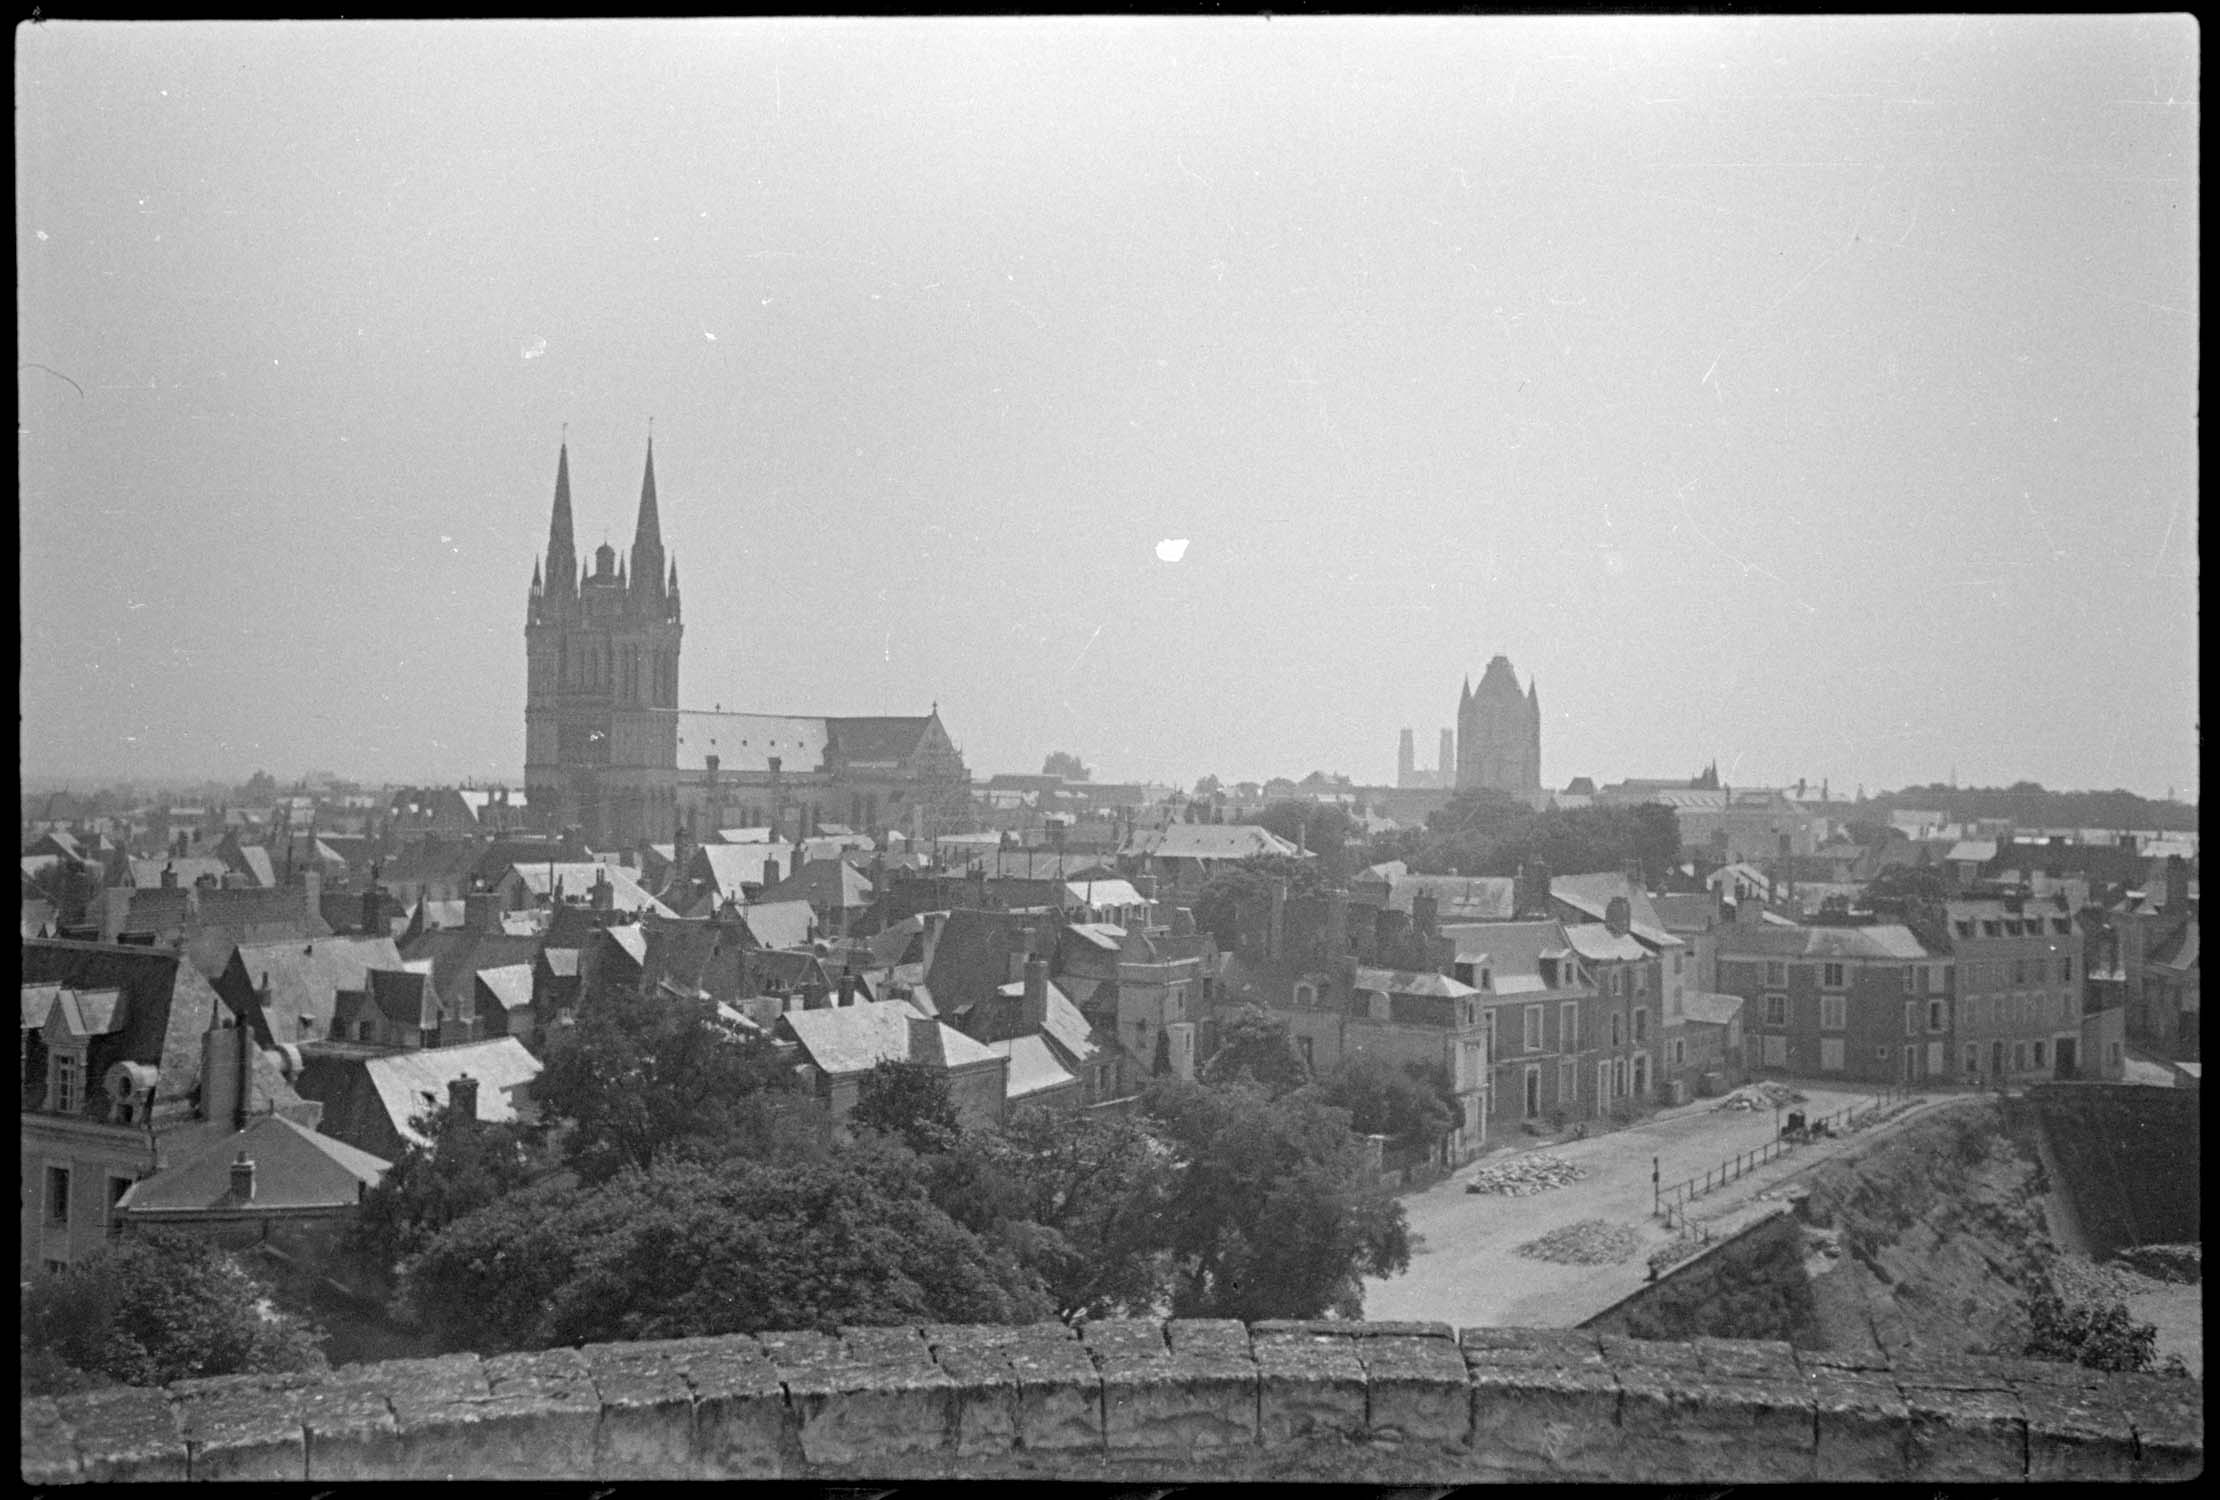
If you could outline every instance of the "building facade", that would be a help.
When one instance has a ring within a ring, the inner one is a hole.
[[[629,555],[602,543],[587,570],[577,555],[566,444],[561,450],[544,567],[536,560],[527,608],[526,803],[534,823],[551,830],[577,828],[595,848],[612,849],[666,841],[683,825],[698,837],[741,822],[805,836],[823,822],[929,833],[958,826],[969,812],[969,773],[934,712],[922,717],[802,718],[680,711],[679,669],[683,622],[676,564],[663,547],[651,441]]]
[[[1540,751],[1540,714],[1537,685],[1531,681],[1522,695],[1509,659],[1499,654],[1490,661],[1476,690],[1467,679],[1459,701],[1456,734],[1456,791],[1487,789],[1530,798],[1541,792]]]
[[[1931,950],[1906,926],[1822,927],[1743,923],[1720,929],[1718,936],[1719,985],[1724,992],[1744,1000],[1745,1059],[1755,1071],[1811,1077],[1840,1077],[1881,1086],[1955,1078],[1952,955]]]

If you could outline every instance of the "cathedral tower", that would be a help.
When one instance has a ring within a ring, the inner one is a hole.
[[[595,552],[593,572],[581,574],[575,551],[566,443],[560,454],[545,576],[536,564],[527,618],[526,775],[528,801],[543,828],[579,827],[591,848],[614,849],[668,836],[676,821],[676,718],[681,621],[675,564],[665,556],[662,539],[650,438],[631,556],[623,559],[606,541]]]
[[[1540,792],[1540,716],[1537,686],[1531,682],[1523,694],[1508,659],[1499,654],[1490,661],[1476,690],[1467,679],[1458,708],[1456,790],[1486,788],[1521,796]]]

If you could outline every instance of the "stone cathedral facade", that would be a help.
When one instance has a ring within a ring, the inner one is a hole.
[[[1477,690],[1467,678],[1460,698],[1457,723],[1455,788],[1459,791],[1484,788],[1530,798],[1541,791],[1540,752],[1540,711],[1537,685],[1531,680],[1522,694],[1508,658],[1499,654],[1489,661]]]
[[[602,543],[587,570],[576,552],[567,444],[560,450],[546,558],[535,562],[526,620],[526,789],[535,822],[548,829],[578,829],[592,848],[614,849],[671,841],[681,828],[698,842],[727,827],[767,828],[791,838],[834,824],[869,833],[889,829],[920,837],[963,827],[970,811],[969,774],[937,715],[849,718],[692,711],[679,708],[679,670],[683,623],[677,567],[663,545],[651,439],[629,555]]]

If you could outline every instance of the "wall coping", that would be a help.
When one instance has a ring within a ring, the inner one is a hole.
[[[1573,1478],[1712,1483],[1867,1479],[1921,1482],[2184,1479],[2202,1470],[2203,1381],[2002,1358],[1919,1359],[1799,1350],[1783,1342],[1648,1342],[1574,1330],[1466,1328],[1430,1323],[1103,1320],[1077,1327],[936,1325],[727,1336],[345,1366],[317,1376],[224,1377],[21,1401],[21,1476],[28,1485],[175,1479],[523,1478],[1314,1478],[1371,1483]]]

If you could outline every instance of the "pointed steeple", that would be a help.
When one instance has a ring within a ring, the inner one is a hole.
[[[548,545],[547,570],[549,581],[559,590],[565,587],[577,570],[578,559],[576,555],[566,440],[559,449],[559,458]]]
[[[653,599],[660,595],[664,577],[665,558],[661,535],[653,460],[652,429],[649,436],[632,555],[639,565],[632,575],[642,599]]]
[[[534,594],[540,593],[543,589],[542,571],[540,559],[535,556],[533,577],[531,586]]]

